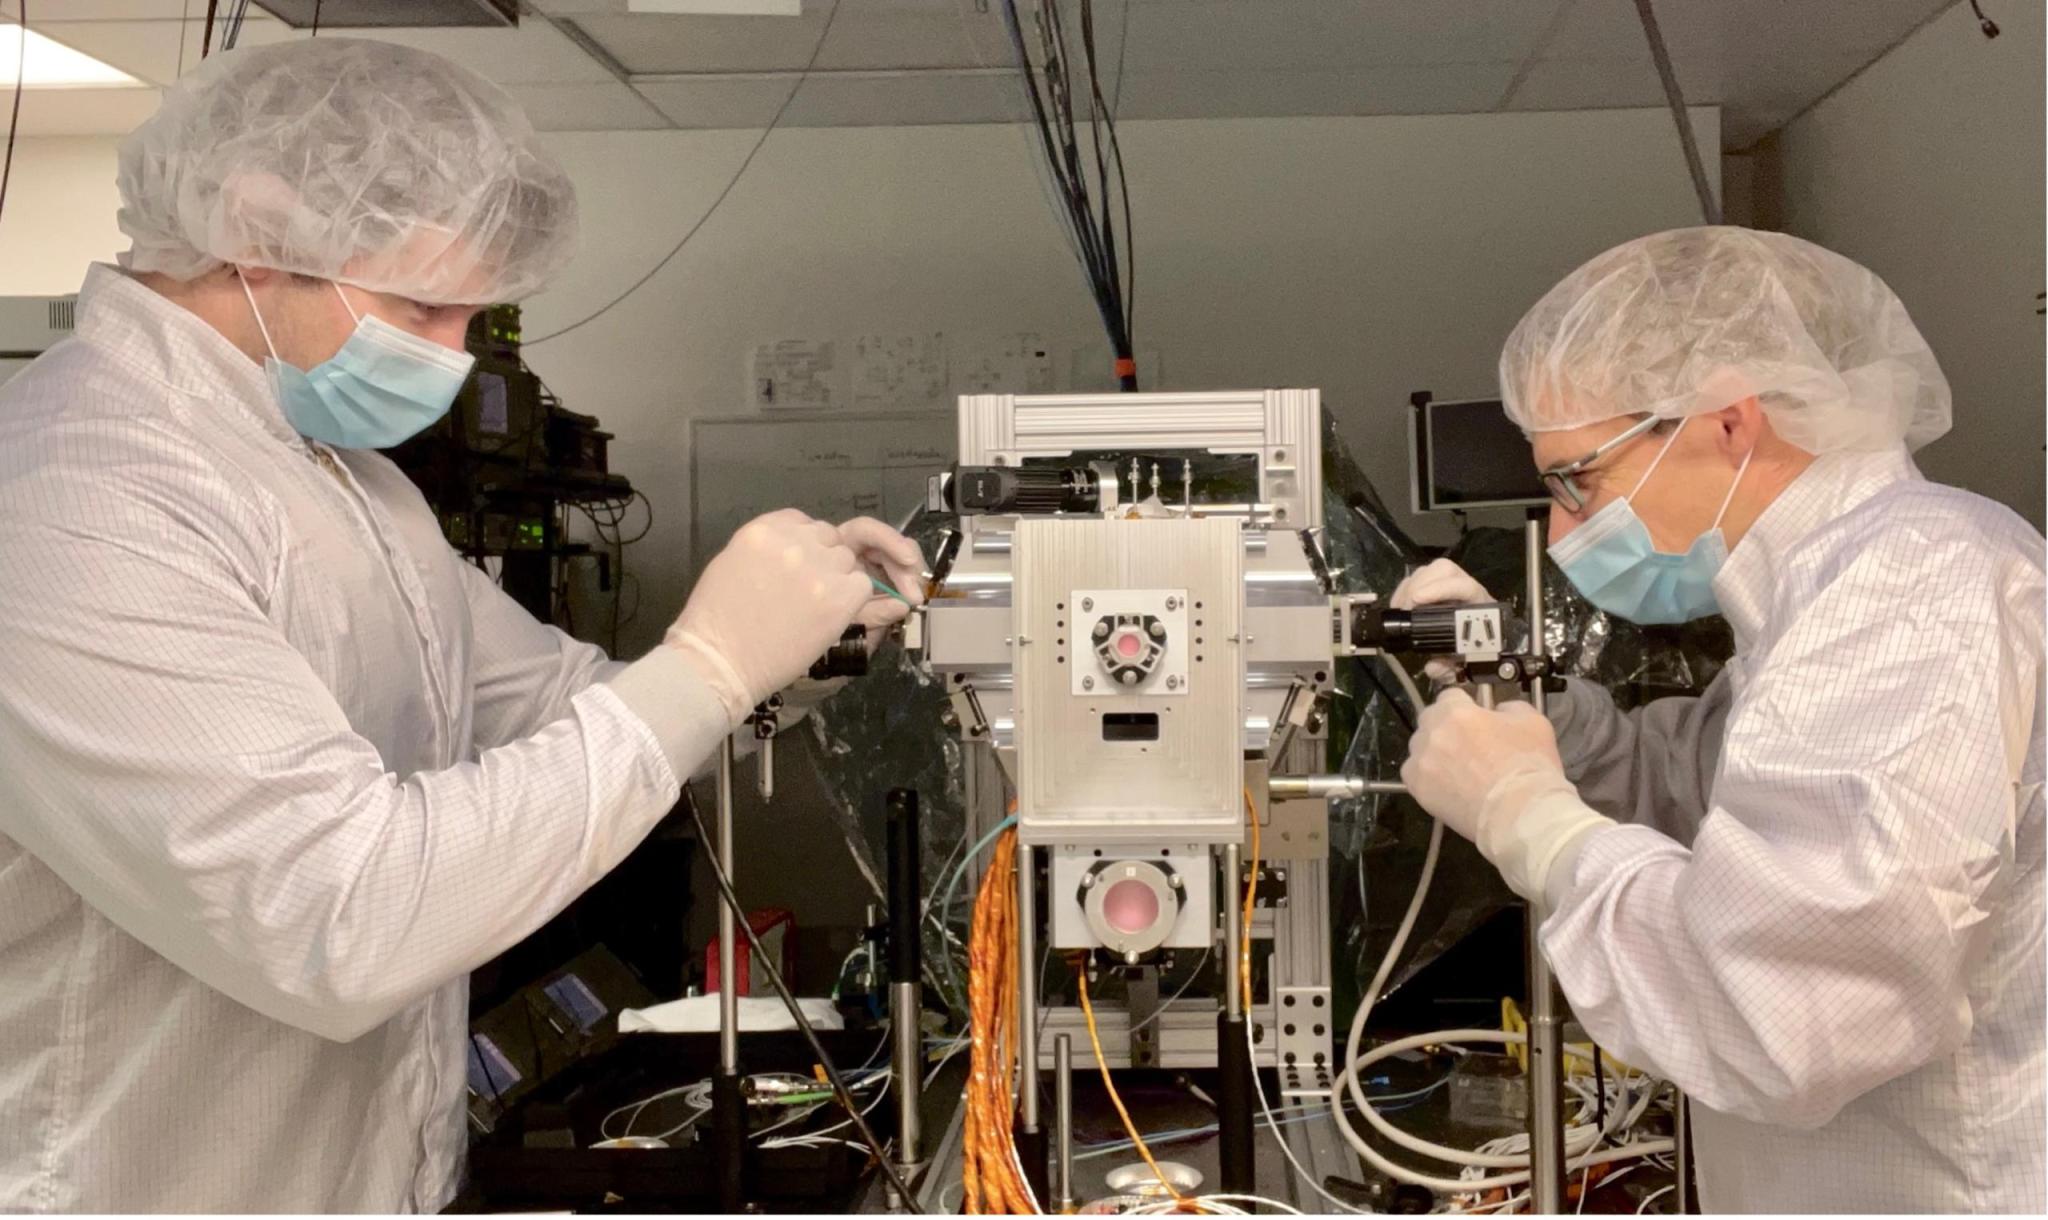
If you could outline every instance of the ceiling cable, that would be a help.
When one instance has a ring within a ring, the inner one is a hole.
[[[1722,220],[1719,204],[1713,192],[1672,64],[1654,13],[1652,0],[1635,0],[1635,4],[1680,140],[1704,223],[1717,226]]]

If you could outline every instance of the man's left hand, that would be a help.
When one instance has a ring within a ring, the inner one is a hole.
[[[1401,774],[1412,796],[1432,815],[1475,844],[1517,894],[1542,907],[1555,907],[1570,885],[1578,845],[1593,832],[1613,824],[1582,801],[1564,773],[1554,732],[1547,718],[1527,703],[1512,702],[1496,710],[1479,707],[1462,689],[1450,689],[1422,713]]]
[[[1548,719],[1527,703],[1511,702],[1496,710],[1479,707],[1463,689],[1453,688],[1443,693],[1420,717],[1401,776],[1411,795],[1429,812],[1465,838],[1477,841],[1488,796],[1505,778],[1552,773],[1562,782],[1565,776],[1554,733]]]

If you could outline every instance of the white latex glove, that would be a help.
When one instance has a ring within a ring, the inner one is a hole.
[[[1612,822],[1586,806],[1564,774],[1554,732],[1547,718],[1527,703],[1511,702],[1496,710],[1481,708],[1462,689],[1446,690],[1420,717],[1401,776],[1415,800],[1450,828],[1473,842],[1517,893],[1533,902],[1556,901],[1551,870],[1586,835]]]
[[[1496,601],[1482,585],[1451,560],[1440,558],[1418,569],[1402,580],[1387,600],[1390,609],[1411,610],[1419,606],[1450,603],[1464,605]],[[1457,676],[1456,663],[1448,658],[1433,658],[1425,663],[1424,674],[1437,682],[1449,681]]]
[[[683,653],[723,706],[732,725],[739,725],[757,704],[805,674],[877,595],[853,548],[842,537],[840,529],[789,508],[747,522],[708,565],[663,643]]]
[[[848,520],[838,527],[842,540],[849,546],[868,573],[903,594],[908,603],[874,590],[870,584],[871,595],[854,619],[867,629],[867,645],[871,654],[888,628],[907,617],[913,607],[924,603],[924,558],[916,542],[877,519],[861,517]]]

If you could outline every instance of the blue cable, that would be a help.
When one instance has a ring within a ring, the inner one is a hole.
[[[954,892],[960,878],[976,856],[1004,831],[1016,825],[1018,818],[1013,814],[1006,817],[966,851],[950,874],[943,889],[939,908],[941,925],[949,928]],[[953,968],[951,951],[949,947],[942,955],[949,983],[957,989],[961,984]]]

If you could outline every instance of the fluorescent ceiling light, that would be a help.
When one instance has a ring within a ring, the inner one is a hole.
[[[33,30],[24,31],[18,24],[0,24],[0,90],[12,90],[16,84],[17,65],[27,88],[86,88],[141,87],[143,82],[99,60],[55,41]]]

